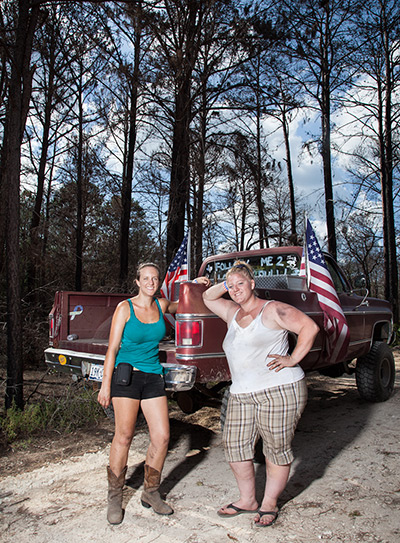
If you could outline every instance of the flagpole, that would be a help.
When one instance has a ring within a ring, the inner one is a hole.
[[[308,255],[307,244],[307,233],[308,217],[306,212],[304,218],[305,224],[305,231],[303,245],[303,252],[305,260],[305,261],[306,283],[308,288],[310,287],[310,271]]]
[[[187,273],[188,281],[192,280],[191,279],[191,229],[189,226],[188,231],[187,250]]]

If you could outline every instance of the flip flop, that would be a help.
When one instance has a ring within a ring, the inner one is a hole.
[[[272,525],[273,525],[277,518],[279,513],[279,511],[266,511],[258,510],[259,517],[259,521],[255,521],[255,525],[259,527],[268,527]],[[273,516],[274,518],[268,523],[262,523],[260,522],[262,517],[266,515]]]
[[[226,506],[225,505],[225,509],[232,509],[236,512],[231,514],[222,512],[217,510],[217,514],[221,517],[234,517],[241,514],[246,513],[255,513],[259,511],[257,510],[249,510],[240,508],[236,506],[232,503]]]

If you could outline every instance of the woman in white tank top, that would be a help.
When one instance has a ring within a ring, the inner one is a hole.
[[[226,455],[237,482],[240,496],[237,501],[221,508],[218,512],[219,516],[228,517],[246,513],[256,513],[254,520],[256,527],[272,526],[278,515],[277,501],[287,483],[293,458],[291,443],[295,428],[306,403],[307,392],[303,370],[298,364],[310,350],[319,329],[312,319],[292,306],[276,301],[265,302],[254,295],[255,283],[253,270],[248,264],[239,261],[228,271],[225,282],[217,284],[205,291],[203,297],[205,305],[228,324],[228,329],[223,345],[230,369],[232,381],[223,438]],[[259,508],[256,500],[255,477],[253,460],[255,443],[261,435],[263,442],[263,450],[266,460],[266,482],[263,499]],[[292,353],[288,355],[288,331],[297,334],[297,343]],[[228,290],[231,299],[222,298]]]

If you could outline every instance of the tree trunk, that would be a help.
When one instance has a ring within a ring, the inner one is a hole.
[[[23,374],[21,304],[19,235],[20,223],[20,184],[21,144],[31,95],[32,75],[30,64],[33,38],[39,12],[38,6],[31,8],[30,0],[20,0],[18,10],[18,20],[16,32],[14,53],[12,58],[6,118],[3,142],[2,175],[3,196],[8,195],[5,203],[6,215],[7,299],[7,379],[5,401],[5,406],[7,410],[14,403],[18,408],[23,409]]]
[[[76,253],[75,276],[75,291],[82,291],[83,249],[83,115],[82,90],[83,86],[82,77],[82,71],[81,69],[80,78],[80,83],[78,93],[78,113],[79,115],[78,124],[77,161],[77,172],[76,187],[77,207],[76,240]]]
[[[127,282],[129,267],[129,249],[130,225],[132,202],[132,188],[134,165],[134,160],[137,132],[137,108],[140,67],[141,21],[140,12],[136,19],[135,30],[135,51],[133,72],[130,84],[131,84],[130,109],[129,118],[127,156],[123,175],[121,195],[121,203],[120,240],[120,264],[119,285],[122,290],[127,290],[128,286]]]
[[[391,301],[394,315],[394,321],[398,322],[399,317],[398,300],[398,273],[396,249],[396,237],[393,200],[393,157],[392,134],[392,106],[391,99],[393,91],[393,77],[391,71],[391,64],[389,38],[386,26],[386,23],[383,37],[385,46],[385,63],[386,67],[385,80],[385,105],[384,128],[384,174],[383,178],[385,182],[382,188],[383,218],[383,227],[385,231],[384,239],[386,243],[385,248],[385,276],[386,280],[385,285],[385,294],[387,299]]]
[[[31,219],[30,228],[30,237],[29,260],[27,266],[27,289],[34,301],[36,298],[36,289],[38,277],[38,270],[42,249],[40,245],[39,230],[44,191],[49,143],[49,139],[54,89],[54,66],[50,65],[48,85],[46,100],[41,153],[37,181],[37,188],[34,207]]]
[[[167,247],[166,254],[167,262],[171,261],[176,251],[179,247],[184,236],[184,228],[186,204],[188,200],[190,176],[189,175],[189,160],[190,156],[189,151],[190,142],[189,127],[191,118],[190,95],[190,86],[191,69],[190,72],[185,74],[182,80],[182,84],[178,86],[178,92],[176,96],[175,107],[175,122],[173,132],[173,140],[172,159],[171,176],[169,192],[169,204],[167,224]]]
[[[169,264],[180,245],[184,236],[185,224],[185,212],[189,205],[190,169],[190,125],[192,118],[192,108],[191,83],[193,70],[201,42],[200,38],[203,16],[201,3],[195,2],[176,2],[178,19],[182,18],[186,22],[181,30],[182,34],[179,39],[179,43],[169,58],[170,67],[175,71],[175,86],[176,90],[173,133],[171,175],[169,191],[169,205],[167,221],[167,240],[166,257]]]
[[[196,271],[200,268],[203,258],[202,250],[203,226],[203,216],[204,194],[205,181],[206,159],[207,116],[207,98],[206,85],[204,84],[202,91],[202,105],[200,113],[199,147],[198,166],[198,182],[197,189],[194,200],[193,221],[193,234],[192,238],[194,251],[194,268]]]
[[[259,75],[260,73],[260,57],[258,56],[257,76],[256,99],[257,104],[256,117],[256,142],[257,150],[255,178],[256,188],[256,200],[258,220],[259,244],[260,248],[268,247],[267,231],[264,210],[263,196],[262,192],[263,184],[261,145],[261,124],[260,83]]]
[[[42,262],[46,262],[46,257],[48,242],[49,234],[50,212],[51,201],[52,183],[55,165],[56,155],[55,151],[53,153],[51,164],[48,170],[47,179],[47,188],[45,196],[44,210],[43,215],[43,238],[41,246],[41,258]],[[47,278],[48,270],[46,265],[44,268],[41,268],[41,276],[40,280],[42,284],[47,282]],[[56,145],[54,142],[54,149],[56,149]]]
[[[331,157],[330,124],[330,78],[329,74],[328,61],[330,43],[329,26],[329,6],[327,3],[324,7],[326,11],[326,20],[324,41],[322,55],[321,82],[321,116],[322,138],[322,154],[325,196],[325,202],[328,242],[328,250],[332,256],[336,259],[337,255],[337,250],[335,226],[333,191],[332,180]]]
[[[296,224],[296,213],[295,202],[294,185],[292,167],[291,160],[291,156],[289,136],[289,127],[287,119],[285,105],[282,110],[282,124],[284,139],[286,155],[286,161],[288,181],[289,193],[290,204],[291,220],[291,235],[290,240],[291,244],[296,245],[298,244],[298,240]]]
[[[334,211],[334,206],[332,180],[331,161],[330,138],[330,115],[326,112],[322,112],[322,148],[323,170],[325,194],[325,205],[327,226],[328,242],[328,252],[336,259],[337,252]],[[329,101],[329,96],[324,97]]]

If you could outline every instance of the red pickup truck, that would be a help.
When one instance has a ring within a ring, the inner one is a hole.
[[[213,283],[223,281],[227,271],[237,259],[248,261],[255,270],[257,294],[265,300],[274,299],[293,305],[307,314],[318,323],[320,331],[310,352],[300,364],[305,371],[317,371],[333,377],[348,373],[355,373],[358,390],[362,398],[375,402],[388,400],[393,390],[395,373],[394,359],[389,345],[392,333],[392,311],[388,301],[369,297],[365,288],[354,290],[333,258],[325,253],[325,258],[350,329],[350,343],[345,357],[331,364],[324,348],[326,337],[323,327],[323,316],[315,293],[307,289],[305,278],[300,276],[301,247],[278,247],[211,256],[204,261],[197,275],[207,275]],[[205,286],[188,281],[175,284],[174,298],[179,300],[175,329],[175,339],[167,339],[160,344],[160,357],[165,369],[166,388],[184,412],[192,412],[204,405],[219,401],[221,392],[229,383],[230,373],[222,347],[222,341],[226,331],[226,324],[206,308],[201,297]],[[101,381],[112,315],[117,304],[130,294],[117,294],[70,292],[56,292],[54,304],[49,316],[50,345],[45,351],[45,360],[49,367],[92,381]]]

